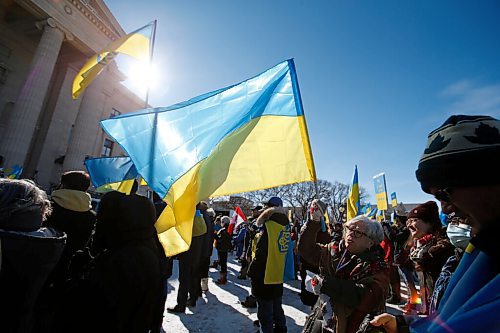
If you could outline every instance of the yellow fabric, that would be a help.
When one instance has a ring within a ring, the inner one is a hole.
[[[62,207],[73,211],[80,212],[85,212],[91,210],[91,196],[86,192],[68,189],[60,189],[52,192],[51,196],[52,200]]]
[[[156,227],[167,255],[171,256],[189,249],[192,233],[192,226],[196,203],[206,198],[262,189],[299,182],[315,180],[315,173],[311,155],[304,155],[310,152],[308,137],[305,132],[305,122],[303,117],[269,116],[264,116],[252,120],[222,140],[209,157],[197,164],[173,185],[164,199],[168,205],[156,223]]]
[[[128,180],[114,183],[109,183],[101,186],[96,189],[96,192],[101,193],[105,193],[111,191],[117,191],[128,195],[130,192],[134,183],[134,179],[130,179],[132,180]]]
[[[90,58],[83,66],[75,77],[72,87],[72,95],[73,99],[77,99],[78,97],[87,87],[110,61],[115,57],[117,53],[121,53],[126,54],[140,60],[148,60],[150,53],[150,38],[147,37],[139,33],[131,33],[113,42],[105,48]]]
[[[357,204],[359,201],[359,185],[360,184],[356,183],[351,186],[351,187],[349,195],[347,202],[347,219],[348,221],[352,219],[358,215],[358,208]]]
[[[252,261],[255,258],[257,246],[258,241],[260,238],[261,234],[260,232],[255,235],[255,236],[252,240]]]
[[[266,264],[266,269],[264,279],[264,284],[279,284],[283,283],[286,256],[290,242],[290,232],[286,230],[286,226],[277,223],[269,219],[265,224],[268,236],[268,252]]]
[[[195,216],[194,218],[193,225],[193,229],[192,236],[195,237],[200,236],[207,233],[207,229],[206,224],[204,220],[203,216]]]

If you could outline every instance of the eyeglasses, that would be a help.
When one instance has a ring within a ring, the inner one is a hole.
[[[346,227],[347,232],[349,232],[353,234],[354,238],[359,238],[363,236],[364,236],[368,238],[370,237],[365,233],[353,228]]]
[[[445,187],[447,188],[437,190],[434,194],[434,197],[438,200],[444,202],[450,202],[450,196],[451,196],[453,191],[452,190],[450,187]]]

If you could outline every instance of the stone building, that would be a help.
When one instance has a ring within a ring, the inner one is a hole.
[[[24,167],[23,177],[33,178],[46,189],[57,184],[61,173],[68,170],[84,170],[83,160],[89,156],[116,156],[124,154],[119,147],[106,136],[98,124],[100,120],[139,109],[144,107],[144,102],[121,84],[125,77],[112,62],[76,101],[71,98],[71,87],[73,79],[85,61],[99,50],[126,34],[102,0],[0,0],[0,167],[6,168],[17,164]]]

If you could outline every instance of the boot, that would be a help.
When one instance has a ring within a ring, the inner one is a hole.
[[[241,302],[241,305],[246,308],[256,308],[257,306],[256,298],[251,295],[246,297],[245,301]]]
[[[214,282],[218,285],[223,285],[227,283],[227,273],[222,273],[221,271],[219,279]]]
[[[219,266],[219,262],[218,260],[214,260],[214,261],[210,267],[213,268],[217,269]]]
[[[201,288],[202,292],[207,292],[208,290],[208,278],[202,278],[201,281]]]
[[[185,313],[185,308],[187,307],[178,304],[172,308],[167,308],[167,311],[170,313]]]

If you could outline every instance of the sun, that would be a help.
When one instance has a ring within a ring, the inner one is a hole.
[[[139,61],[128,61],[124,67],[123,71],[127,78],[123,83],[138,96],[145,96],[148,88],[151,90],[155,88],[159,78],[159,71],[155,63],[151,64],[147,61]]]

